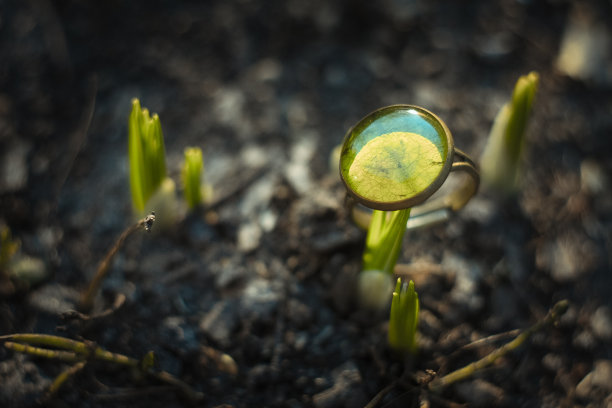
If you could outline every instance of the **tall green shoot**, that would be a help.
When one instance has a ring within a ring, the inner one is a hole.
[[[401,353],[409,353],[414,354],[417,348],[416,337],[418,321],[419,305],[419,299],[412,280],[408,283],[402,282],[402,278],[398,278],[392,300],[390,314],[388,337],[388,344],[392,349]]]
[[[359,277],[358,286],[360,303],[364,308],[372,310],[381,310],[388,306],[389,295],[391,291],[392,283],[391,277],[401,251],[403,238],[405,234],[407,223],[410,213],[410,208],[396,211],[389,211],[373,210],[372,217],[367,234],[363,257],[363,267]]]
[[[192,211],[202,204],[203,200],[202,185],[201,177],[204,168],[202,152],[200,148],[196,147],[190,147],[185,149],[184,154],[184,163],[182,171],[182,177],[184,188],[184,197],[190,210]]]
[[[145,205],[166,177],[165,149],[163,135],[159,118],[156,113],[151,117],[147,109],[141,109],[139,100],[135,98],[132,102],[132,109],[129,119],[128,149],[130,172],[130,179],[133,207],[140,215],[145,209]]]
[[[505,195],[512,195],[518,191],[520,179],[520,166],[525,143],[525,135],[539,81],[539,76],[537,72],[532,72],[519,78],[515,86],[511,100],[502,107],[496,117],[490,132],[486,147],[481,157],[481,167],[483,183],[491,189]]]

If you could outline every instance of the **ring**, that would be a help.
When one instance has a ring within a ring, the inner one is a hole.
[[[455,147],[451,133],[443,121],[430,111],[414,105],[391,105],[373,111],[348,130],[344,138],[340,156],[340,176],[347,189],[347,204],[357,225],[367,229],[371,215],[371,210],[391,211],[412,208],[407,228],[414,229],[448,220],[453,213],[466,205],[478,189],[480,178],[476,164],[468,155]],[[461,172],[467,175],[453,190],[441,197],[424,202],[442,187],[451,172]]]

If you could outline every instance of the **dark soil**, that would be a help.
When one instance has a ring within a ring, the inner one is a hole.
[[[402,256],[421,298],[419,353],[408,367],[409,376],[386,394],[377,406],[402,406],[603,407],[612,405],[612,181],[612,55],[611,2],[585,0],[580,8],[569,1],[274,1],[148,2],[142,7],[126,1],[4,0],[0,5],[0,219],[21,242],[21,254],[44,260],[47,276],[35,285],[19,284],[0,298],[0,335],[24,332],[47,333],[91,341],[107,350],[139,359],[152,349],[161,368],[205,395],[197,406],[361,407],[403,374],[404,363],[386,349],[386,316],[366,316],[355,307],[353,284],[360,267],[365,234],[352,225],[344,208],[344,191],[335,168],[330,169],[330,155],[349,127],[373,109],[396,103],[414,103],[436,112],[452,130],[456,146],[478,158],[496,112],[510,96],[516,78],[534,69],[542,75],[529,135],[523,188],[516,198],[501,200],[484,190],[448,224],[406,234]],[[212,207],[179,220],[171,229],[136,234],[117,255],[96,304],[96,313],[108,309],[121,293],[127,298],[116,312],[94,321],[66,320],[61,313],[75,309],[77,297],[118,235],[133,222],[127,167],[127,119],[133,97],[160,116],[165,134],[169,172],[178,183],[184,147],[203,148],[207,180],[216,192]],[[91,362],[50,400],[40,401],[51,382],[68,365],[0,349],[0,407],[20,407],[35,404],[83,407],[177,407],[192,405],[177,389],[108,364]],[[426,381],[478,359],[508,339],[457,352],[473,340],[534,324],[560,299],[568,299],[572,305],[558,325],[537,333],[522,347],[476,375],[437,394],[427,393]],[[587,18],[597,37],[590,74],[567,76],[556,64],[564,32],[576,18]],[[215,364],[214,355],[229,354],[237,366]]]

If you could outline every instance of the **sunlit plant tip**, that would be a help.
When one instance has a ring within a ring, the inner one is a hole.
[[[495,191],[510,194],[518,190],[520,174],[520,163],[525,142],[525,135],[539,81],[539,76],[537,72],[531,72],[528,74],[520,77],[515,86],[511,100],[502,107],[496,117],[490,132],[486,147],[481,157],[481,168],[483,183]]]
[[[407,283],[398,278],[393,296],[391,305],[388,335],[388,342],[390,347],[394,350],[403,353],[415,353],[417,349],[416,336],[418,323],[419,303],[418,295],[414,287],[414,282],[411,280]]]
[[[159,118],[157,114],[150,115],[148,110],[141,108],[139,100],[135,98],[132,101],[132,109],[129,120],[128,148],[130,171],[130,182],[133,205],[137,212],[142,213],[147,202],[166,177],[166,171],[165,148],[162,130]]]
[[[203,158],[201,149],[197,147],[190,147],[185,149],[184,154],[184,163],[182,171],[182,176],[184,188],[184,197],[190,209],[193,210],[202,204],[203,200],[201,175],[203,171]]]

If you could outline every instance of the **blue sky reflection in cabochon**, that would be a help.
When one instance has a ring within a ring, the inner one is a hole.
[[[430,185],[440,174],[448,154],[448,144],[444,128],[435,117],[428,112],[414,107],[392,106],[368,116],[354,127],[344,145],[341,157],[341,171],[346,182],[355,193],[369,200],[383,202],[391,202],[405,200],[420,193]]]

